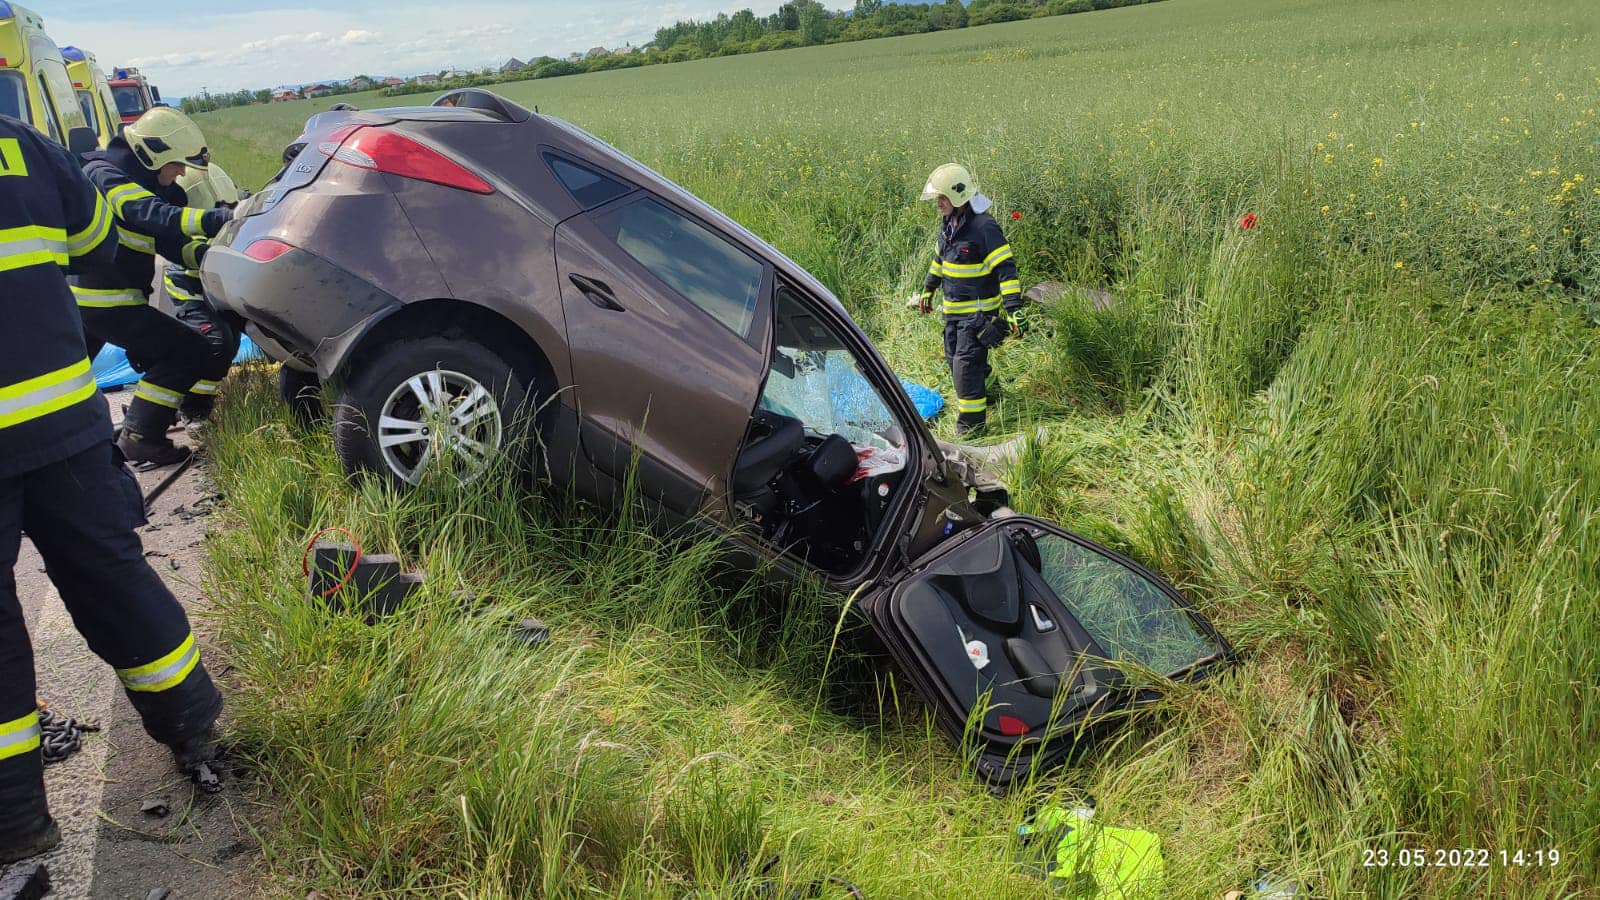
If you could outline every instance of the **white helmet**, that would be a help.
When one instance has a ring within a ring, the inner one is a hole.
[[[203,170],[209,165],[209,154],[202,131],[190,118],[180,111],[171,107],[157,106],[143,113],[137,120],[125,126],[122,135],[142,164],[150,170],[159,170],[165,165],[176,162],[191,168]]]

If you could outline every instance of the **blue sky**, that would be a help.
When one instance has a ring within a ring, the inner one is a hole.
[[[589,0],[585,2],[456,0],[351,0],[320,9],[308,1],[270,0],[246,3],[239,0],[143,0],[131,3],[23,0],[23,4],[43,15],[47,29],[58,44],[73,44],[95,53],[102,66],[137,65],[171,98],[196,93],[203,87],[216,92],[367,74],[405,75],[451,67],[474,68],[542,54],[559,55],[592,47],[649,42],[657,28],[684,19],[703,19],[747,6],[762,15],[774,11],[782,0],[676,0],[666,3],[637,0]]]

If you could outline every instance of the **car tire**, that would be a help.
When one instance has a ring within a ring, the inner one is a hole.
[[[334,447],[347,474],[353,479],[371,473],[401,488],[417,485],[448,447],[456,476],[465,483],[483,473],[494,453],[511,452],[518,468],[532,465],[536,443],[533,431],[536,392],[532,367],[512,352],[471,335],[443,335],[397,340],[353,364],[342,387],[333,418]]]
[[[278,381],[278,390],[280,398],[289,408],[299,427],[309,431],[326,422],[327,418],[320,380],[314,372],[306,372],[284,365],[279,368]]]

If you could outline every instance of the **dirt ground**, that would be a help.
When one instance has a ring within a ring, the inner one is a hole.
[[[230,770],[226,788],[219,795],[202,794],[177,771],[167,750],[147,737],[110,668],[91,654],[73,626],[30,543],[24,538],[15,576],[35,649],[40,697],[57,713],[101,726],[101,731],[85,735],[81,752],[45,770],[52,812],[63,832],[63,846],[43,857],[54,885],[51,898],[145,898],[164,887],[172,900],[262,896],[266,891],[254,827],[267,818],[269,808],[262,790],[243,773]],[[202,455],[155,501],[141,535],[147,557],[189,613],[205,661],[226,695],[229,678],[213,648],[214,636],[206,617],[207,601],[201,586],[204,535],[211,509],[217,501]],[[138,473],[146,495],[172,469]],[[164,817],[141,810],[147,800],[159,800],[168,808]],[[114,419],[127,395],[110,393]],[[174,440],[187,444],[187,436],[175,431]],[[226,709],[220,733],[226,736]]]

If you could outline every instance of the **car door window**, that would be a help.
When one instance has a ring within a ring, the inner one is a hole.
[[[597,216],[595,222],[619,248],[676,292],[742,338],[748,338],[762,283],[763,263],[695,221],[652,198],[644,198]]]
[[[21,76],[14,72],[0,72],[0,115],[5,115],[26,122],[31,122],[26,95],[25,84]]]
[[[800,420],[809,432],[817,435],[840,434],[858,448],[896,449],[905,447],[905,435],[879,393],[867,378],[856,355],[786,287],[779,290],[772,362],[761,400],[762,408]]]
[[[1051,533],[1037,539],[1043,577],[1068,609],[1112,659],[1141,664],[1162,674],[1171,674],[1219,651],[1219,645],[1197,627],[1192,617],[1176,605],[1160,587],[1131,568],[1092,550]]]
[[[78,91],[77,96],[88,127],[98,133],[100,129],[100,125],[94,103],[92,94],[87,91]]]
[[[545,154],[544,158],[554,174],[581,207],[587,209],[602,205],[631,191],[631,187],[609,176],[582,165],[552,154]]]

